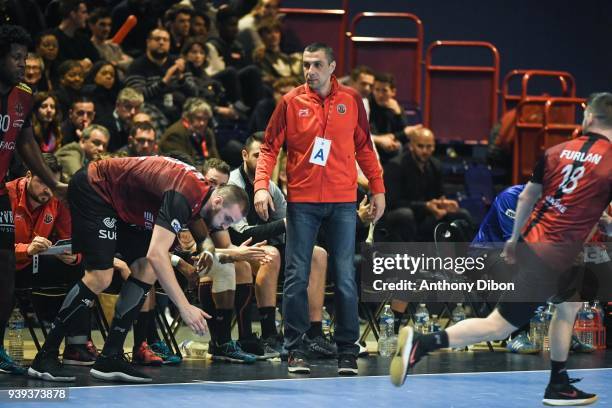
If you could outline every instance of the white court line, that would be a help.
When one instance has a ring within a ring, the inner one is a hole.
[[[284,381],[300,381],[333,380],[348,380],[389,377],[387,375],[376,375],[372,376],[364,376],[324,377],[291,378],[269,379],[246,380],[226,381],[200,380],[192,380],[192,382],[179,383],[143,384],[124,384],[102,385],[74,387],[66,387],[71,389],[106,388],[135,387],[170,386],[184,385],[221,384],[239,384],[261,382]],[[464,375],[502,374],[511,374],[541,372],[548,372],[551,370],[522,370],[518,371],[501,371],[479,372],[434,373],[416,374],[409,374],[410,377],[435,376]],[[591,371],[601,371],[612,370],[612,368],[590,368],[588,369],[569,369],[570,372]],[[61,383],[57,383],[59,388],[64,388]],[[0,390],[1,392],[8,390]]]

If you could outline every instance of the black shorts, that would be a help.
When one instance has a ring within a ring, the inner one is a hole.
[[[13,214],[8,192],[4,193],[0,193],[0,250],[7,250],[14,251],[15,227],[14,228]]]
[[[60,287],[65,287],[69,289],[82,278],[84,272],[81,264],[73,265],[67,265],[59,259],[54,256],[42,256],[38,255],[38,267],[35,274],[33,268],[33,263],[20,270],[16,271],[16,281],[15,286],[18,288],[37,288]]]
[[[130,226],[121,221],[113,207],[102,199],[93,189],[89,182],[86,168],[77,172],[70,181],[68,192],[68,198],[72,220],[72,238],[73,252],[83,254],[83,265],[86,270],[105,270],[113,267],[113,259],[118,252],[129,266],[136,259],[146,256],[152,232],[143,228]]]
[[[502,317],[517,328],[529,322],[537,307],[550,301],[556,304],[571,300],[578,300],[578,294],[584,274],[581,267],[571,267],[564,271],[557,270],[545,262],[526,245],[522,243],[517,246],[517,254],[518,266],[514,280],[515,288],[514,292],[505,292],[496,306]]]

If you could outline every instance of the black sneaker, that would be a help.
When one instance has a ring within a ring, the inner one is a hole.
[[[282,336],[279,335],[275,336],[271,336],[262,340],[264,351],[269,354],[274,356],[270,358],[279,358],[283,352],[283,341]],[[284,361],[288,360],[286,357]]]
[[[303,338],[305,344],[308,350],[310,357],[314,359],[331,359],[337,357],[337,348],[335,344],[334,344],[325,337],[321,335],[315,337],[311,339],[305,334]]]
[[[62,357],[62,361],[64,365],[89,366],[93,365],[96,361],[96,357],[92,354],[87,344],[67,344],[64,350]]]
[[[272,349],[268,348],[263,341],[254,334],[248,338],[239,340],[238,342],[242,350],[248,353],[252,354],[256,356],[257,360],[266,360],[271,358],[278,357],[280,354],[276,352]]]
[[[76,376],[73,375],[65,369],[58,359],[59,351],[47,351],[41,350],[37,355],[29,368],[27,373],[29,377],[50,381],[59,382],[71,382],[76,381]]]
[[[555,406],[565,406],[588,405],[595,402],[599,399],[596,394],[586,393],[576,388],[572,384],[580,381],[580,379],[570,379],[568,383],[560,384],[548,384],[542,401],[544,405]]]
[[[407,370],[412,367],[426,354],[420,346],[420,338],[423,336],[419,333],[414,331],[412,327],[406,326],[399,331],[396,352],[392,359],[390,367],[390,378],[392,383],[397,386],[401,386],[405,381]]]
[[[90,375],[95,378],[100,380],[107,381],[127,382],[136,383],[144,383],[151,382],[152,378],[140,372],[134,368],[132,364],[128,362],[124,355],[108,356],[100,355],[93,366],[90,371]]]
[[[358,375],[357,357],[351,354],[340,354],[338,358],[338,375]]]
[[[307,360],[306,353],[300,350],[290,350],[288,358],[288,372],[298,374],[310,374],[310,366]]]

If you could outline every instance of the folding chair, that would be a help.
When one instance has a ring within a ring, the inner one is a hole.
[[[543,94],[555,97],[575,97],[575,79],[569,72],[561,71],[516,69],[509,72],[503,79],[501,95],[502,103],[502,114],[516,107],[522,99],[532,96],[543,96]]]

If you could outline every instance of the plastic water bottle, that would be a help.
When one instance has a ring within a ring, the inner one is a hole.
[[[378,345],[379,354],[384,357],[390,357],[394,352],[395,345],[394,322],[394,315],[391,309],[390,305],[385,305],[383,312],[380,316],[379,320],[380,334]]]
[[[576,325],[579,330],[577,334],[580,341],[588,345],[594,346],[593,332],[595,323],[595,315],[589,303],[590,302],[583,302],[583,307],[579,310]]]
[[[530,330],[529,337],[532,343],[537,347],[541,349],[543,346],[543,341],[545,334],[545,326],[543,313],[544,311],[544,306],[539,306],[534,315],[530,321]]]
[[[441,331],[441,326],[438,319],[438,315],[434,314],[431,317],[431,319],[429,325],[429,332],[432,333]]]
[[[415,322],[414,326],[416,331],[420,333],[426,334],[428,331],[429,322],[430,318],[429,313],[425,303],[421,303],[418,307],[414,316]]]
[[[278,306],[275,310],[275,326],[278,334],[280,334],[282,331],[282,317],[279,309]]]
[[[453,309],[452,314],[452,320],[453,324],[457,324],[461,321],[466,319],[466,313],[462,303],[457,303],[457,306]]]
[[[550,337],[548,334],[548,329],[550,326],[550,322],[552,318],[555,313],[555,305],[551,302],[547,302],[547,307],[543,314],[544,318],[544,326],[543,330],[544,332],[544,336],[542,340],[542,349],[546,351],[550,351]]]
[[[322,316],[322,322],[321,320],[322,325],[322,329],[323,333],[326,338],[331,338],[331,318],[325,307],[323,307]]]
[[[594,313],[595,317],[595,326],[598,330],[603,328],[603,324],[605,317],[604,311],[599,300],[594,300],[592,309]]]
[[[24,322],[23,317],[19,311],[16,308],[12,313],[9,321],[8,342],[9,343],[8,352],[15,363],[22,365],[23,361],[24,344],[23,342],[22,331],[24,327]]]
[[[201,358],[206,357],[207,348],[205,344],[197,341],[189,340],[185,340],[179,344],[179,348],[183,354],[188,357]]]

